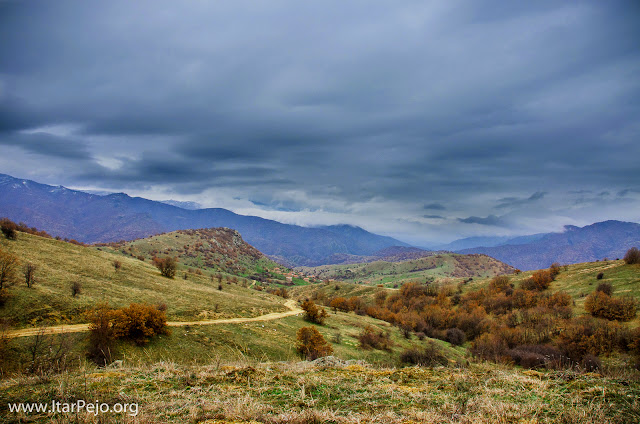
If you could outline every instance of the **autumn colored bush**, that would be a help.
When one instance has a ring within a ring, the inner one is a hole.
[[[167,326],[167,320],[165,312],[160,310],[155,306],[143,304],[131,304],[128,308],[124,308],[113,311],[112,317],[111,317],[114,334],[118,338],[134,341],[137,345],[143,345],[147,343],[151,337],[162,334],[166,335],[170,333]]]
[[[17,236],[18,227],[15,223],[5,218],[3,218],[0,222],[0,228],[5,237],[10,240],[16,240]]]
[[[174,278],[177,268],[177,263],[175,259],[171,257],[163,258],[159,258],[154,256],[152,259],[152,263],[157,267],[162,275],[168,278]]]
[[[366,326],[363,330],[358,336],[359,343],[361,348],[366,349],[376,349],[381,350],[390,351],[393,345],[389,334],[385,332],[376,330],[370,326]]]
[[[637,302],[631,297],[612,297],[601,291],[596,291],[585,298],[585,310],[593,316],[604,318],[609,320],[628,321],[636,317],[637,311]]]
[[[505,276],[496,276],[490,281],[489,286],[489,291],[494,293],[501,292],[505,292],[509,289],[514,288],[510,281],[509,277]]]
[[[596,356],[609,354],[623,345],[622,341],[625,334],[625,329],[618,323],[613,321],[595,320],[588,317],[578,317],[566,323],[562,331],[554,341],[556,346],[575,363],[579,364],[586,354],[591,354]]]
[[[631,247],[626,253],[624,257],[624,259],[625,263],[630,264],[640,264],[640,250],[636,247]]]
[[[336,297],[331,300],[329,304],[329,305],[336,313],[338,309],[339,310],[345,312],[349,312],[349,304],[346,298],[342,297]]]
[[[495,334],[485,333],[473,341],[470,351],[473,355],[482,359],[497,362],[503,361],[507,358],[508,344],[501,338]]]
[[[570,295],[563,291],[558,291],[550,294],[548,293],[543,293],[539,298],[538,305],[549,308],[553,308],[568,307],[572,305],[573,301]]]
[[[308,299],[302,303],[301,307],[305,312],[305,320],[321,325],[323,324],[328,315],[325,309],[316,305],[312,300]]]
[[[304,358],[308,360],[313,360],[322,357],[330,355],[333,353],[333,348],[324,338],[320,332],[314,327],[302,327],[297,332],[297,343],[296,348],[299,354]]]
[[[105,303],[101,303],[86,314],[89,321],[89,339],[87,357],[99,365],[105,365],[111,362],[115,353],[114,346],[115,346],[116,334],[114,330],[112,321],[114,316],[114,310]]]
[[[555,278],[551,271],[547,270],[539,270],[534,273],[529,279],[522,282],[521,284],[521,288],[527,290],[533,290],[542,291],[548,288],[550,284]]]

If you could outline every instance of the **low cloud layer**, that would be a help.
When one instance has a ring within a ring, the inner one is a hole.
[[[640,220],[640,145],[640,98],[639,7],[632,2],[595,1],[508,3],[495,1],[431,2],[191,2],[0,2],[0,121],[0,172],[73,187],[121,191],[153,198],[189,201],[306,225],[348,222],[424,245],[476,234],[519,234],[560,229],[565,224],[585,224],[604,219]]]

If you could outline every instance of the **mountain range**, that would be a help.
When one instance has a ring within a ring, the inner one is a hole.
[[[287,224],[254,216],[240,215],[222,208],[190,209],[137,197],[131,197],[123,193],[100,195],[88,193],[59,186],[53,186],[0,174],[0,215],[44,230],[55,236],[73,239],[86,243],[109,242],[141,238],[156,234],[178,230],[217,227],[227,227],[238,231],[246,241],[271,258],[288,266],[306,265],[310,266],[327,263],[327,258],[335,254],[369,255],[386,247],[408,245],[396,239],[371,233],[359,227],[344,225],[317,227],[305,227]]]
[[[475,247],[456,251],[464,254],[475,253],[485,254],[497,259],[522,270],[531,270],[549,267],[554,261],[563,264],[571,264],[583,262],[590,262],[606,258],[611,259],[622,258],[627,250],[633,246],[640,247],[640,224],[610,220],[582,227],[572,226],[565,226],[564,232],[556,233],[539,234],[527,242],[518,244],[513,243],[487,247]],[[527,237],[519,239],[527,241]]]
[[[374,234],[356,226],[344,225],[305,227],[287,224],[254,216],[240,215],[222,208],[195,209],[198,204],[167,201],[154,201],[121,193],[97,194],[48,185],[0,174],[0,215],[44,230],[53,235],[89,243],[131,240],[172,231],[216,227],[226,227],[238,231],[245,240],[270,258],[288,266],[315,266],[325,264],[363,263],[381,260],[393,262],[416,259],[433,254],[433,250],[463,253],[478,253],[488,255],[521,270],[546,268],[553,262],[569,264],[622,257],[628,248],[640,245],[640,224],[620,221],[605,221],[583,227],[567,226],[563,232],[542,233],[515,237],[470,237],[434,247],[430,250],[416,248],[393,238]]]

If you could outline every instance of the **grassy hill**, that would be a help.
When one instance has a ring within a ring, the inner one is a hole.
[[[622,260],[611,260],[607,261],[588,262],[563,266],[559,274],[549,287],[549,291],[564,291],[571,295],[575,302],[575,311],[579,314],[586,314],[584,307],[584,301],[587,295],[594,291],[598,284],[603,282],[610,283],[614,290],[614,296],[630,295],[640,302],[640,265],[628,265]],[[464,291],[474,290],[488,285],[490,278],[473,280],[464,286]],[[529,278],[536,271],[528,271],[510,276],[511,282],[517,287],[520,283]],[[597,276],[602,272],[604,277],[598,281]],[[640,324],[640,316],[634,321]]]
[[[497,275],[510,273],[514,271],[512,267],[485,255],[467,255],[448,253],[442,253],[411,260],[397,262],[379,261],[356,264],[328,265],[313,267],[303,267],[295,268],[309,275],[314,275],[321,279],[334,279],[343,281],[370,284],[383,284],[387,286],[391,286],[410,281],[456,281],[461,279],[491,277]]]
[[[207,228],[209,229],[181,230],[149,237],[132,241],[107,244],[103,247],[123,254],[148,260],[155,256],[164,257],[169,256],[176,257],[181,264],[191,268],[240,275],[250,275],[263,270],[270,270],[282,266],[269,259],[252,246],[246,243],[237,231],[226,228]]]
[[[0,249],[15,254],[23,264],[29,262],[36,265],[36,283],[30,289],[20,280],[9,288],[10,298],[5,306],[0,309],[0,319],[7,319],[15,326],[85,322],[83,312],[100,302],[107,302],[114,307],[126,306],[133,302],[167,305],[168,320],[194,320],[219,317],[256,316],[271,312],[286,310],[282,298],[231,283],[228,279],[223,281],[222,290],[218,290],[218,281],[213,282],[209,273],[187,273],[187,279],[183,278],[185,268],[173,279],[162,277],[157,269],[149,262],[92,247],[86,247],[19,232],[17,240],[12,241],[0,236]],[[70,285],[77,280],[83,289],[76,298],[71,295]],[[121,268],[117,271],[113,265],[114,261],[121,261]],[[262,263],[263,259],[257,259],[255,264]]]

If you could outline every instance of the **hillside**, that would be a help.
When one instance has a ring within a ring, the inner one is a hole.
[[[410,281],[421,281],[450,280],[493,276],[514,272],[513,268],[488,256],[476,254],[466,255],[451,253],[438,253],[416,259],[394,262],[379,260],[373,262],[336,265],[325,265],[317,267],[301,267],[297,269],[308,275],[316,276],[320,279],[333,279],[350,282],[359,282],[367,284],[399,284]]]
[[[108,242],[141,238],[160,233],[178,230],[217,227],[227,227],[239,231],[247,242],[265,254],[286,265],[315,265],[324,263],[325,258],[337,253],[342,254],[367,255],[389,246],[407,246],[402,242],[392,238],[369,233],[361,228],[345,225],[312,228],[286,224],[253,216],[238,215],[226,209],[216,208],[192,210],[141,198],[134,198],[122,193],[101,196],[94,194],[41,184],[0,174],[0,216],[5,216],[17,222],[21,221],[60,237],[74,239],[85,243]]]
[[[370,262],[379,261],[396,262],[419,258],[436,254],[436,252],[421,249],[416,247],[394,246],[390,246],[375,252],[369,255],[334,254],[326,259],[324,265],[349,264],[365,263]]]
[[[210,272],[223,272],[236,275],[248,275],[264,269],[272,269],[280,266],[266,257],[259,251],[244,241],[237,231],[226,228],[208,228],[210,229],[180,230],[140,239],[129,242],[120,242],[107,244],[104,247],[123,254],[148,260],[155,256],[162,257],[168,256],[177,258],[180,264],[192,268],[206,270]]]
[[[630,247],[640,246],[640,224],[610,220],[589,225],[584,227],[566,226],[563,233],[550,233],[527,243],[506,245],[491,247],[478,247],[462,250],[457,253],[473,253],[486,254],[521,270],[531,270],[545,268],[554,262],[569,264],[599,260],[606,258],[612,259],[621,258]]]
[[[550,286],[548,290],[552,292],[562,291],[568,293],[576,303],[572,306],[576,315],[588,315],[583,306],[586,296],[595,290],[599,283],[608,283],[612,285],[614,296],[630,296],[636,299],[640,306],[640,265],[628,265],[622,260],[601,261],[573,264],[562,267],[560,272]],[[531,276],[536,271],[529,271],[510,275],[510,281],[517,287]],[[474,290],[488,286],[490,279],[478,279],[464,285],[464,292]],[[640,315],[633,321],[640,325]],[[603,273],[603,277],[599,280],[597,277],[599,273]]]
[[[157,269],[149,262],[91,247],[85,247],[61,241],[23,233],[19,233],[17,240],[12,241],[0,236],[0,249],[15,254],[22,264],[29,262],[36,266],[36,283],[29,289],[20,279],[8,289],[10,297],[5,306],[0,309],[0,318],[9,320],[15,326],[86,322],[83,312],[101,302],[106,302],[115,307],[126,306],[133,302],[166,305],[169,320],[196,320],[217,317],[256,316],[271,312],[286,310],[280,297],[246,288],[227,279],[222,284],[222,290],[218,290],[218,282],[213,280],[210,273],[187,273],[187,279],[183,277],[184,272],[179,272],[175,279],[163,278]],[[73,282],[81,283],[81,293],[73,298],[70,287]],[[114,261],[119,261],[122,265],[117,271],[113,265]],[[187,271],[182,266],[178,271]]]

